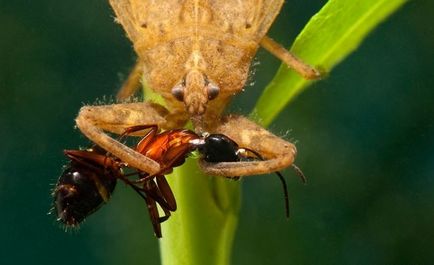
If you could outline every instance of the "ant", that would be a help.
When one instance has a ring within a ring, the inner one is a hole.
[[[151,158],[160,163],[162,171],[152,175],[136,169],[135,173],[125,175],[122,169],[129,167],[125,163],[109,154],[98,146],[85,150],[64,150],[65,154],[70,160],[58,181],[53,192],[54,206],[59,221],[70,227],[76,226],[110,199],[118,180],[121,180],[131,187],[145,200],[151,219],[155,234],[158,238],[162,237],[160,224],[169,218],[171,212],[177,210],[176,201],[164,175],[171,172],[173,168],[184,163],[186,155],[190,152],[187,139],[198,136],[191,132],[184,133],[185,130],[174,130],[157,134],[158,127],[152,126],[151,131],[136,145],[136,150],[146,156]],[[128,128],[124,135],[137,131],[139,126]],[[160,218],[157,207],[158,203],[166,215]],[[130,175],[138,175],[138,180],[129,180]]]
[[[161,171],[151,174],[139,170],[130,166],[107,152],[98,146],[85,150],[65,150],[64,152],[70,161],[61,175],[53,191],[54,207],[58,220],[68,227],[75,227],[109,200],[118,180],[122,180],[144,199],[148,209],[155,234],[158,238],[162,237],[160,224],[169,218],[172,212],[177,208],[176,201],[169,185],[164,175],[170,173],[173,168],[183,164],[188,154],[196,147],[188,142],[192,139],[199,139],[198,135],[191,131],[179,129],[158,133],[158,126],[135,126],[127,129],[121,137],[127,136],[141,130],[150,129],[137,145],[135,150],[145,156],[157,161],[161,167]],[[166,214],[160,217],[158,212],[157,203]],[[125,167],[136,171],[129,174],[124,173]],[[137,180],[129,180],[131,175],[137,175]]]
[[[69,227],[75,227],[87,217],[99,209],[103,204],[108,202],[114,190],[118,180],[121,180],[133,189],[139,196],[145,200],[151,219],[155,234],[158,238],[162,238],[160,224],[169,218],[170,212],[176,210],[176,202],[170,187],[163,175],[152,178],[146,178],[150,175],[144,172],[137,172],[129,174],[125,174],[123,170],[126,166],[122,161],[107,154],[108,153],[104,150],[96,146],[92,148],[84,150],[65,150],[64,152],[70,161],[65,168],[56,185],[53,192],[54,208],[58,218],[56,219]],[[158,213],[157,204],[163,209],[165,216],[160,217]],[[128,177],[132,175],[137,175],[139,180],[130,180]]]
[[[222,134],[205,134],[201,136],[190,130],[184,129],[178,129],[170,130],[159,133],[157,125],[141,125],[127,128],[120,138],[131,135],[143,130],[150,129],[138,143],[135,150],[145,156],[159,163],[161,170],[153,175],[131,167],[119,159],[113,156],[98,146],[85,150],[64,150],[65,154],[70,160],[60,177],[53,192],[54,206],[59,221],[70,227],[76,226],[110,199],[118,180],[122,180],[144,199],[148,209],[155,234],[158,238],[162,238],[161,223],[167,220],[177,207],[175,198],[165,177],[175,167],[182,165],[189,154],[197,149],[202,157],[202,163],[211,163],[234,162],[243,163],[242,160],[263,159],[257,152],[244,148],[239,148],[238,144],[228,137]],[[289,217],[289,204],[286,183],[280,172],[275,171],[282,183],[285,199],[286,216]],[[305,181],[304,175],[294,164],[293,166],[297,173]],[[128,175],[123,172],[124,167],[136,171]],[[164,216],[160,217],[157,208],[157,203],[164,212]],[[133,175],[137,175],[136,181],[128,178]],[[235,180],[240,177],[230,177]]]

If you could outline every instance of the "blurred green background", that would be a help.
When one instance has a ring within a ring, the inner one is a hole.
[[[358,50],[335,69],[328,78],[317,83],[290,105],[271,126],[272,131],[297,142],[299,153],[297,163],[309,178],[307,186],[302,185],[291,170],[283,171],[289,178],[292,219],[285,220],[280,183],[273,175],[245,179],[243,186],[243,204],[233,252],[233,264],[434,264],[434,22],[432,18],[433,1],[411,1],[372,33]],[[74,127],[74,118],[82,104],[109,103],[135,60],[135,55],[120,26],[113,23],[113,15],[107,1],[2,0],[0,7],[0,264],[159,264],[158,241],[154,238],[144,202],[123,185],[119,185],[111,202],[89,218],[78,231],[64,232],[48,213],[51,204],[50,191],[66,161],[62,154],[62,149],[88,145],[87,141]],[[290,0],[269,34],[288,47],[307,21],[326,1]],[[248,114],[263,88],[273,76],[279,64],[278,60],[261,50],[257,57],[256,73],[249,79],[254,85],[238,96],[231,108],[232,112]]]

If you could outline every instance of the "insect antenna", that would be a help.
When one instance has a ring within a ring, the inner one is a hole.
[[[282,174],[278,171],[275,172],[275,173],[279,178],[281,181],[283,189],[285,201],[285,210],[286,216],[289,220],[290,215],[289,206],[289,198],[287,186],[286,182]]]
[[[285,213],[287,218],[289,219],[290,214],[289,199],[288,191],[286,182],[282,174],[278,171],[274,172],[279,178],[282,184],[283,191],[284,195],[285,207]],[[251,149],[245,148],[241,148],[243,149],[239,149],[239,153],[245,153],[245,151],[251,152],[251,153],[255,155],[258,159],[263,161],[264,159],[259,153]],[[293,165],[294,169],[295,170],[297,175],[299,175],[302,179],[305,184],[305,177],[301,170],[297,167],[298,166]]]

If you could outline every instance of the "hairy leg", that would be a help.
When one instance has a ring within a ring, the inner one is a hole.
[[[260,44],[262,47],[278,58],[306,79],[318,79],[321,77],[321,73],[317,70],[309,65],[305,63],[290,52],[279,44],[267,36],[266,36],[261,40]]]
[[[159,172],[160,166],[158,163],[146,157],[116,140],[104,132],[105,131],[117,134],[123,134],[127,128],[140,124],[141,125],[148,124],[156,125],[162,128],[166,128],[167,122],[166,117],[168,113],[166,109],[159,105],[151,103],[131,103],[129,104],[120,104],[97,106],[85,106],[81,108],[76,120],[77,126],[85,136],[97,145],[111,153],[130,166],[139,170],[152,174]]]
[[[122,101],[124,101],[134,95],[141,86],[141,80],[143,73],[143,64],[138,61],[137,61],[133,68],[132,69],[127,79],[124,83],[121,88],[118,92],[116,96],[117,100]]]
[[[261,155],[264,161],[223,162],[221,163],[208,163],[204,161],[200,161],[200,165],[203,171],[207,174],[218,176],[245,176],[270,173],[281,170],[292,165],[296,155],[296,148],[293,144],[286,141],[269,132],[253,122],[241,116],[229,116],[224,118],[223,122],[216,130],[216,132],[226,135],[237,143],[240,148],[246,148],[254,151]]]

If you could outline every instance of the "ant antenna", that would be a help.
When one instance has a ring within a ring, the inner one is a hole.
[[[285,180],[282,174],[278,171],[275,171],[276,175],[278,176],[281,181],[283,189],[285,201],[285,211],[287,219],[289,219],[290,214],[289,207],[289,198],[286,181]]]
[[[287,186],[286,182],[282,174],[278,171],[274,172],[279,178],[282,184],[284,194],[285,206],[285,210],[286,216],[289,220],[290,213],[289,206],[289,198]],[[240,151],[238,152],[243,153],[243,151],[246,151],[250,152],[253,154],[260,160],[264,160],[262,156],[257,152],[251,149],[245,148],[243,148],[238,150]],[[302,172],[298,167],[293,164],[292,165],[293,167],[296,172],[296,174],[300,176],[302,179],[304,184],[306,182],[306,178]]]

